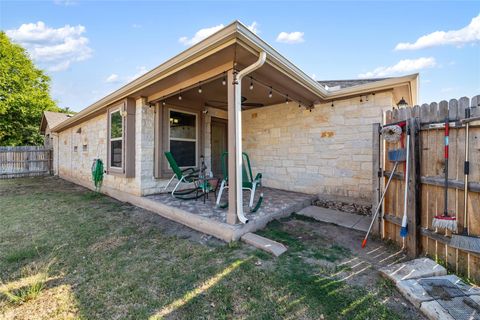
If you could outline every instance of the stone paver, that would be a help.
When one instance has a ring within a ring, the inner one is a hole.
[[[400,281],[410,279],[424,278],[429,277],[446,275],[447,271],[444,267],[438,264],[432,260],[428,258],[420,258],[385,267],[379,270],[382,275],[391,280],[396,284]]]
[[[468,285],[455,275],[450,275],[430,276],[419,277],[419,275],[442,272],[431,259],[414,259],[412,263],[407,262],[381,269],[380,272],[395,282],[398,289],[406,299],[410,301],[413,305],[421,310],[424,315],[431,319],[463,320],[480,319],[480,288]],[[402,276],[407,278],[402,280]]]
[[[334,224],[348,228],[366,232],[369,226],[371,221],[371,217],[354,214],[330,209],[316,206],[310,206],[305,208],[298,212],[298,214],[313,218],[315,220]]]
[[[255,247],[273,254],[276,256],[279,256],[288,250],[284,245],[280,243],[258,235],[251,233],[245,233],[241,238],[241,240]]]

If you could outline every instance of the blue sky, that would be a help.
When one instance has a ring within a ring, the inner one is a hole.
[[[66,0],[21,2],[0,0],[0,27],[16,42],[26,46],[33,59],[52,77],[52,94],[60,106],[79,111],[105,95],[185,49],[197,39],[237,19],[250,26],[265,40],[304,71],[318,80],[349,79],[363,77],[385,77],[420,72],[420,102],[429,102],[480,94],[480,2],[378,2],[297,2],[236,2],[232,1],[218,2],[102,1],[104,2]]]

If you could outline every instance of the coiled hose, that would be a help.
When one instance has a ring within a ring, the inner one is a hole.
[[[100,189],[103,181],[104,169],[103,163],[101,159],[96,159],[93,161],[92,168],[92,179],[94,183],[95,189],[98,192]]]

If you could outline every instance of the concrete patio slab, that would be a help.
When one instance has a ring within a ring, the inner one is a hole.
[[[382,275],[391,280],[396,284],[400,281],[410,279],[425,278],[435,276],[441,276],[447,274],[447,270],[442,266],[432,260],[428,258],[420,258],[405,262],[384,267],[379,270]]]
[[[253,233],[245,233],[241,238],[242,241],[255,247],[265,251],[271,253],[276,256],[279,256],[288,250],[284,245],[280,243],[264,237],[257,235]]]
[[[352,229],[366,232],[369,226],[371,221],[371,217],[358,215],[316,206],[308,206],[297,213],[315,219],[315,220],[329,223]]]

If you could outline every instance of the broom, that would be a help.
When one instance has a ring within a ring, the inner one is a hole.
[[[444,196],[444,211],[443,215],[438,215],[433,218],[432,226],[435,228],[441,228],[447,229],[453,231],[457,231],[457,222],[455,216],[449,216],[448,213],[448,168],[449,146],[449,120],[447,115],[445,122],[444,145],[445,170]]]
[[[465,152],[464,175],[464,183],[465,187],[464,196],[464,224],[463,231],[461,235],[457,234],[453,234],[449,245],[455,248],[462,249],[472,252],[476,253],[480,253],[480,237],[469,236],[468,227],[468,192],[469,158],[469,128],[470,108],[465,108],[465,120],[466,124],[465,129]]]
[[[408,194],[409,174],[409,158],[410,136],[410,131],[407,124],[406,129],[407,133],[406,140],[407,140],[406,145],[406,151],[405,174],[404,176],[405,180],[404,201],[404,212],[401,226],[400,235],[403,239],[404,238],[406,237],[408,233],[407,218],[407,198]]]

